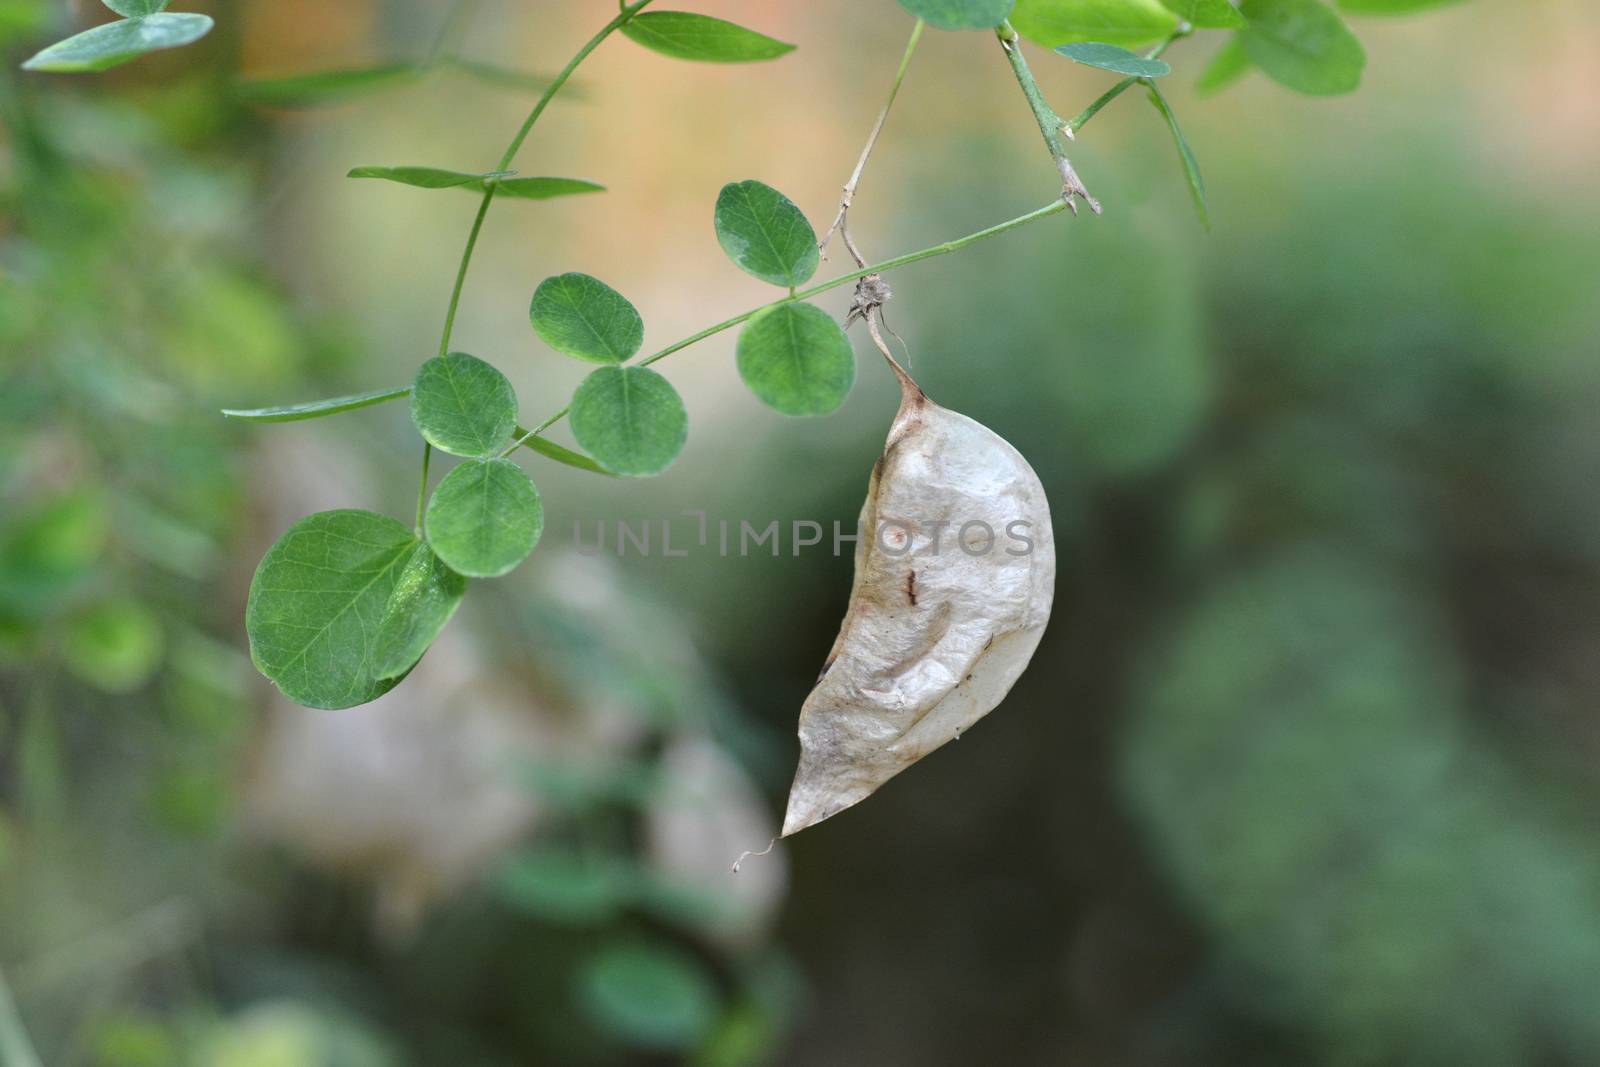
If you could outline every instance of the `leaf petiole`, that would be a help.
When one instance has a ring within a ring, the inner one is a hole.
[[[408,396],[411,390],[407,387],[361,393],[296,404],[253,409],[222,409],[220,413],[229,418],[261,422],[279,422],[298,421],[323,417],[378,404]]]
[[[423,521],[427,495],[429,471],[431,462],[432,443],[425,441],[416,509],[415,528],[416,537],[423,537]]]
[[[1069,137],[1073,135],[1102,109],[1134,85],[1140,82],[1150,83],[1150,79],[1139,77],[1129,77],[1118,83],[1103,94],[1076,116],[1065,124],[1065,129]],[[1144,58],[1150,60],[1159,59],[1168,48],[1178,40],[1193,33],[1192,28],[1186,29],[1181,27],[1161,43],[1144,54]]]

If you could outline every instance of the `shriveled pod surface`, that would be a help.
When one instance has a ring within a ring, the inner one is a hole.
[[[1055,583],[1055,552],[1048,504],[1039,478],[1017,450],[983,424],[932,402],[897,365],[903,398],[882,455],[874,467],[861,517],[853,586],[846,618],[815,687],[803,705],[799,722],[801,757],[787,805],[783,834],[788,836],[856,804],[902,770],[965,731],[1002,701],[1033,655],[1049,617]]]

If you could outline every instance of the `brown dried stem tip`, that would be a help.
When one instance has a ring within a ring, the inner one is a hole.
[[[817,244],[821,257],[826,260],[828,246],[835,232],[839,232],[858,267],[865,267],[866,261],[850,237],[847,218],[854,196],[871,155],[886,123],[891,108],[904,80],[912,57],[924,29],[924,22],[919,18],[915,23],[905,48],[887,98],[879,112],[853,171],[843,189],[835,219]]]

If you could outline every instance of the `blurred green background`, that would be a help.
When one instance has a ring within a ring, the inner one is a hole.
[[[410,514],[416,442],[401,404],[281,428],[224,424],[215,410],[403,384],[433,346],[473,198],[342,179],[358,163],[484,168],[527,110],[529,90],[445,73],[326,109],[255,109],[235,91],[239,79],[423,55],[450,7],[441,0],[256,0],[195,5],[219,19],[206,41],[95,77],[21,75],[15,62],[93,16],[91,3],[0,2],[0,1060],[95,1067],[503,1064],[1246,1065],[1588,1065],[1600,1056],[1600,603],[1600,52],[1584,0],[1461,3],[1409,20],[1356,20],[1372,60],[1360,93],[1322,101],[1289,95],[1257,75],[1209,100],[1189,89],[1217,39],[1180,42],[1170,92],[1209,180],[1214,231],[1199,229],[1160,118],[1131,92],[1083,132],[1075,159],[1106,214],[1058,218],[896,274],[888,317],[931,396],[990,425],[1027,454],[1049,488],[1061,558],[1054,620],[1032,668],[994,716],[860,806],[729,874],[731,859],[771,837],[795,755],[794,719],[832,640],[850,583],[848,558],[578,555],[573,524],[680,517],[852,523],[896,400],[892,378],[863,343],[857,392],[834,417],[786,422],[739,386],[726,333],[663,364],[687,400],[694,432],[676,467],[649,483],[599,479],[528,457],[549,509],[545,543],[508,582],[477,584],[459,618],[403,688],[343,713],[287,706],[249,664],[241,616],[255,560],[290,521],[338,505]],[[652,349],[771,297],[726,262],[711,233],[711,204],[722,183],[752,176],[780,187],[825,225],[889,81],[910,20],[891,2],[695,2],[801,47],[775,63],[723,68],[675,63],[615,39],[599,50],[523,151],[523,172],[593,176],[611,192],[567,201],[497,204],[467,286],[455,342],[510,374],[529,420],[564,403],[584,369],[541,348],[525,318],[534,284],[565,269],[599,274],[640,305]],[[855,204],[854,236],[876,258],[964,234],[1047,202],[1055,177],[1000,53],[982,34],[928,33]],[[613,8],[480,0],[462,28],[461,54],[528,72],[552,72]],[[1101,92],[1109,76],[1032,52],[1046,93],[1069,114]]]

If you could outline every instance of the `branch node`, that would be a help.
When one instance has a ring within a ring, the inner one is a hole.
[[[892,289],[880,274],[869,274],[860,279],[857,283],[851,307],[844,321],[844,328],[848,329],[857,320],[870,319],[870,314],[880,308],[892,298]]]

